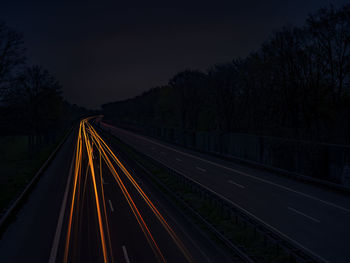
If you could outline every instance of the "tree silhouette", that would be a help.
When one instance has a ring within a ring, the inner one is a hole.
[[[177,102],[180,113],[181,127],[184,129],[196,130],[198,127],[198,121],[199,113],[201,110],[203,100],[203,96],[201,96],[205,93],[206,83],[206,75],[199,71],[187,70],[177,74],[169,81],[169,85],[173,88],[174,92],[174,98]]]
[[[194,70],[187,70],[180,72],[171,78],[168,85],[145,93],[132,99],[104,105],[104,109],[108,109],[108,116],[120,120],[133,120],[133,124],[152,126],[171,127],[194,131],[204,130],[208,131],[237,132],[266,135],[290,137],[309,140],[330,141],[340,143],[350,142],[350,54],[350,4],[336,10],[331,6],[309,16],[304,27],[285,27],[275,33],[257,50],[244,58],[235,59],[230,62],[213,66],[205,73]],[[169,116],[162,119],[158,116]]]
[[[6,26],[4,22],[0,21],[0,102],[5,100],[10,89],[11,84],[16,77],[16,72],[20,66],[24,64],[25,60],[23,43],[23,39],[22,35]]]
[[[18,78],[13,88],[12,97],[16,102],[12,107],[13,111],[18,113],[17,115],[19,120],[22,124],[23,129],[27,130],[31,147],[40,142],[42,135],[46,135],[55,131],[59,127],[61,119],[61,112],[63,104],[63,100],[61,96],[61,86],[57,80],[46,70],[39,66],[33,66],[26,69]]]

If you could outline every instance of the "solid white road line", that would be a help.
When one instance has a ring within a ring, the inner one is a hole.
[[[201,167],[197,167],[195,168],[203,172],[206,172],[206,169],[200,168]]]
[[[109,200],[109,203],[111,211],[114,212],[114,210],[111,200]]]
[[[244,176],[269,184],[274,186],[294,193],[322,203],[347,212],[350,213],[350,209],[333,203],[316,197],[285,186],[275,183],[271,181],[260,178],[246,173],[214,162],[212,161],[207,160],[197,156],[166,146],[151,140],[118,128],[115,128],[122,131],[123,132],[131,135],[142,140],[145,140],[169,150],[176,152],[185,156],[187,156],[210,164],[227,170],[233,172],[237,173]]]
[[[294,212],[307,218],[317,223],[320,223],[320,220],[314,218],[308,215],[306,215],[306,214],[299,211],[291,207],[288,207],[288,209]]]
[[[63,221],[66,208],[68,195],[69,189],[69,183],[70,183],[73,171],[75,155],[73,155],[69,175],[67,180],[66,187],[63,199],[60,210],[60,212],[57,225],[55,234],[51,250],[49,259],[49,263],[55,263],[57,255],[60,238],[62,230]]]
[[[235,182],[231,180],[227,181],[232,184],[237,186],[238,187],[239,187],[243,189],[246,187],[242,185]]]
[[[128,255],[127,250],[124,244],[122,247],[122,248],[124,256],[124,258],[126,262],[126,263],[130,263],[130,261]]]

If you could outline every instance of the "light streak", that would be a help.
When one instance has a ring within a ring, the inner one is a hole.
[[[119,186],[134,215],[146,238],[152,249],[158,260],[158,261],[162,262],[166,262],[166,261],[156,242],[143,218],[140,213],[135,204],[133,200],[119,176],[110,160],[102,147],[100,147],[101,152],[104,159],[112,174]],[[96,141],[98,145],[100,145],[100,141]]]
[[[90,169],[92,178],[94,191],[96,204],[96,208],[98,217],[99,228],[100,232],[100,236],[103,254],[104,262],[107,263],[108,261],[107,249],[106,248],[104,233],[102,222],[101,212],[98,194],[96,182],[95,173],[93,162],[92,151],[93,150],[89,140],[87,136],[85,126],[85,122],[83,122],[83,133],[85,140],[85,145],[87,150],[88,156],[88,160],[90,165]]]
[[[191,255],[180,239],[178,237],[152,202],[137,183],[118,158],[115,155],[108,145],[105,142],[98,134],[90,124],[88,124],[90,132],[97,142],[101,145],[102,143],[102,148],[106,149],[109,154],[123,172],[145,201],[160,222],[166,230],[178,247],[189,262],[194,262]]]
[[[70,207],[66,239],[63,262],[68,262],[73,221],[74,216],[80,220],[83,209],[83,205],[87,184],[87,177],[91,176],[93,190],[98,223],[99,231],[104,263],[113,262],[113,258],[111,238],[109,228],[102,175],[102,159],[109,169],[120,189],[138,223],[155,255],[159,262],[166,262],[164,257],[149,228],[144,220],[133,199],[124,184],[113,163],[117,165],[148,206],[171,237],[188,262],[193,262],[191,255],[184,245],[146,194],[137,183],[121,162],[106,143],[89,123],[91,117],[85,119],[80,122],[75,157],[75,163],[74,178],[72,187],[72,197]],[[83,159],[83,152],[87,153],[87,165],[85,179],[81,178],[82,165]],[[94,158],[99,156],[99,170],[95,169],[94,164]],[[106,237],[107,235],[108,249],[106,243]],[[81,222],[78,219],[78,226]],[[95,148],[99,152],[94,152]],[[97,184],[97,179],[101,181]],[[96,172],[99,174],[97,177]]]
[[[64,263],[68,263],[69,252],[71,240],[71,235],[73,224],[72,224],[74,216],[79,216],[79,208],[81,200],[80,196],[81,190],[81,173],[82,165],[83,145],[85,145],[85,149],[88,157],[88,168],[86,169],[86,173],[84,181],[83,194],[82,198],[84,199],[89,168],[90,168],[91,177],[93,186],[96,209],[98,220],[99,229],[104,263],[113,262],[112,252],[110,238],[108,222],[107,217],[105,213],[105,220],[106,224],[110,254],[110,262],[108,259],[108,254],[106,246],[103,223],[101,212],[100,203],[97,184],[96,181],[95,170],[93,162],[93,150],[94,144],[90,142],[89,138],[86,131],[86,122],[91,118],[88,118],[81,121],[79,127],[75,160],[74,180],[73,183],[72,197],[69,214],[67,231],[64,254],[63,261]],[[104,197],[103,195],[104,208],[104,212],[106,211],[105,206]]]
[[[67,263],[68,259],[68,256],[70,239],[72,224],[73,213],[75,201],[76,185],[77,184],[78,172],[80,175],[80,171],[81,157],[82,152],[81,145],[82,147],[81,140],[81,133],[82,123],[80,123],[78,135],[78,141],[76,151],[75,163],[74,180],[73,192],[69,217],[69,220],[67,232],[65,249],[63,263]]]
[[[104,189],[102,175],[102,166],[101,155],[101,151],[99,147],[99,156],[100,180],[100,185],[102,194],[101,195],[103,200],[102,204],[103,203],[104,212],[105,220],[107,227],[107,232],[109,247],[111,253],[110,254],[111,261],[112,263],[114,262],[112,250],[111,239],[110,235],[108,219],[107,217],[106,204],[105,200]]]

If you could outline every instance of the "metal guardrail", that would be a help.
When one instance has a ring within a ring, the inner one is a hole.
[[[259,219],[230,200],[206,187],[185,175],[181,172],[174,169],[170,168],[163,163],[137,150],[133,147],[127,144],[135,152],[158,167],[165,170],[171,175],[176,177],[186,185],[188,185],[192,189],[199,192],[210,200],[216,203],[222,210],[230,213],[232,217],[246,225],[248,225],[263,236],[265,240],[269,240],[273,244],[282,249],[290,256],[290,262],[311,263],[324,263],[325,261],[306,249],[277,230],[263,222]],[[230,247],[247,262],[254,262],[240,248],[231,242],[227,236],[219,231],[203,217],[196,212],[193,208],[186,204],[187,207],[197,216],[201,217],[201,221],[205,223],[218,237],[221,240]],[[158,179],[145,168],[135,160],[134,160],[139,166],[154,178]],[[161,182],[158,182],[173,195],[175,194]],[[185,202],[183,199],[181,203]]]
[[[203,224],[220,240],[243,262],[248,263],[256,263],[259,261],[251,259],[242,247],[237,246],[222,233],[219,231],[209,222],[202,216],[182,198],[177,194],[176,194],[153,174],[139,162],[133,158],[130,157],[125,151],[118,149],[118,152],[121,152],[127,157],[129,162],[133,163],[146,174],[156,181],[156,184],[160,185],[170,196],[184,207],[187,211],[191,213],[191,215]],[[170,197],[164,196],[169,202],[174,204],[174,202]],[[180,211],[185,217],[189,216]],[[143,158],[148,158],[147,156],[143,155]],[[134,151],[141,155],[138,151]]]

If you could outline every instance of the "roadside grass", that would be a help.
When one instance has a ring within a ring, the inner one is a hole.
[[[266,238],[251,226],[242,221],[221,205],[200,193],[164,169],[157,166],[152,162],[144,158],[130,147],[115,137],[105,133],[109,137],[111,142],[118,146],[125,154],[139,163],[150,173],[157,178],[149,178],[153,183],[157,185],[159,189],[167,195],[195,224],[208,234],[210,238],[229,253],[230,253],[233,259],[238,260],[234,252],[229,250],[227,246],[209,229],[207,225],[202,222],[189,211],[188,207],[184,206],[179,200],[180,199],[184,201],[190,207],[204,218],[222,234],[237,246],[243,249],[254,261],[266,263],[278,263],[295,262],[295,259],[282,249],[271,241]],[[169,190],[165,189],[163,183],[178,199],[169,194]]]
[[[29,154],[28,139],[26,136],[7,136],[0,138],[0,214],[4,212],[9,207],[11,203],[22,191],[47,159],[63,137],[59,136],[56,142],[43,146],[31,155]]]

